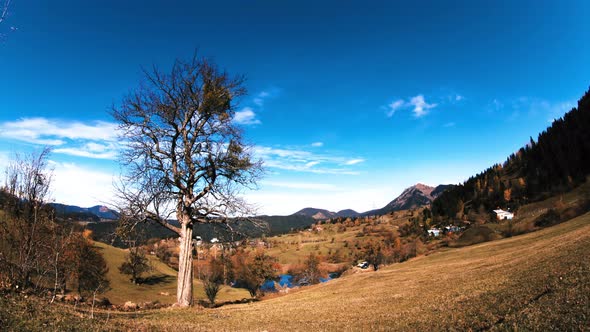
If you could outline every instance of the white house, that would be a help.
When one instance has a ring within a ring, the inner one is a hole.
[[[440,234],[441,230],[437,228],[432,228],[427,231],[429,236],[438,237]]]
[[[218,243],[219,241],[220,240],[216,238],[212,238],[210,242],[213,243]]]
[[[494,214],[495,213],[498,220],[509,220],[513,219],[514,215],[514,214],[508,211],[505,211],[501,209],[493,210]]]

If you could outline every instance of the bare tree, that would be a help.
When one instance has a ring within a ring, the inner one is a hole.
[[[51,150],[47,148],[38,153],[33,153],[23,158],[17,155],[9,164],[6,170],[6,182],[2,190],[2,203],[0,207],[5,215],[5,220],[0,225],[0,263],[7,264],[7,270],[12,280],[25,287],[30,286],[32,273],[37,271],[37,276],[45,273],[48,253],[47,248],[48,234],[51,227],[53,218],[51,209],[47,208],[46,201],[49,193],[52,176],[52,171],[48,170],[47,159]]]
[[[122,225],[132,228],[139,222],[153,221],[179,234],[180,247],[177,298],[177,306],[190,306],[193,302],[193,282],[192,251],[193,227],[195,223],[225,222],[228,217],[251,213],[239,194],[243,188],[253,186],[261,171],[261,161],[255,161],[248,146],[243,140],[241,130],[233,120],[235,112],[235,99],[245,94],[242,77],[232,78],[209,61],[195,56],[189,62],[176,61],[170,74],[165,74],[155,68],[151,71],[145,71],[146,81],[140,87],[125,98],[119,107],[113,107],[113,116],[119,123],[119,129],[126,148],[122,154],[122,161],[127,170],[118,188]],[[175,216],[178,223],[169,221]]]

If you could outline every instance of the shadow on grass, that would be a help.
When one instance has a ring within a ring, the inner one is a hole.
[[[147,285],[156,285],[168,283],[170,283],[175,279],[171,276],[167,275],[153,275],[148,277],[140,279],[140,284]]]
[[[251,303],[260,301],[260,299],[256,298],[244,298],[244,299],[232,301],[217,302],[213,304],[212,305],[209,301],[203,300],[199,300],[197,303],[202,306],[206,308],[216,308],[227,305],[240,304]]]

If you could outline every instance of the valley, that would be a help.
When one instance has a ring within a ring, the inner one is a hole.
[[[503,330],[512,328],[525,329],[561,330],[573,328],[583,330],[588,328],[590,285],[590,261],[582,258],[590,255],[590,213],[563,223],[532,233],[457,249],[448,249],[383,268],[375,272],[354,273],[323,284],[307,287],[287,295],[249,304],[224,306],[216,309],[195,308],[170,310],[150,310],[129,314],[97,309],[95,321],[84,320],[94,329],[108,331],[121,329],[174,331],[205,330],[298,330],[302,328],[317,330],[373,330],[460,329]],[[51,323],[53,328],[58,328],[88,315],[88,309],[81,307],[74,311],[68,306],[58,304],[52,307],[39,307],[35,320],[39,325],[45,315],[52,316],[51,310],[63,310],[65,319]]]

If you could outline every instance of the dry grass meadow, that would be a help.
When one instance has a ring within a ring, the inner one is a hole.
[[[376,272],[357,273],[323,284],[306,288],[287,295],[249,304],[230,305],[214,309],[195,308],[177,309],[173,308],[109,316],[109,323],[96,326],[99,330],[184,331],[213,330],[243,331],[390,330],[481,330],[590,330],[590,213],[567,222],[532,233],[463,248],[451,249],[390,266]]]
[[[127,250],[120,249],[100,242],[95,242],[95,246],[99,248],[105,259],[109,268],[107,276],[110,281],[110,288],[106,293],[101,295],[107,298],[114,304],[121,305],[128,301],[139,303],[151,301],[157,301],[164,304],[171,304],[176,302],[176,290],[177,284],[176,271],[160,261],[154,256],[148,256],[151,267],[151,271],[141,276],[148,280],[140,284],[131,284],[129,276],[120,273],[118,268],[123,262],[127,254]],[[218,302],[241,300],[240,299],[250,297],[247,290],[223,286],[218,295]],[[202,284],[199,280],[195,279],[194,284],[194,295],[197,300],[205,300],[206,296]]]
[[[324,284],[302,288],[287,295],[271,297],[259,302],[223,306],[212,310],[198,307],[186,309],[168,308],[124,313],[111,310],[96,310],[94,319],[89,319],[89,309],[58,303],[51,305],[34,298],[23,299],[13,295],[0,296],[0,326],[5,330],[20,330],[173,331],[281,331],[285,330],[300,331],[393,330],[397,331],[466,330],[480,331],[497,330],[560,330],[590,331],[590,212],[564,223],[527,234],[461,248],[447,248],[435,253],[388,266],[376,272],[370,271],[350,274]],[[113,289],[105,295],[115,303],[125,300],[158,300],[165,303],[173,301],[175,282],[172,270],[158,262],[154,262],[153,276],[164,276],[164,282],[152,285],[130,286],[114,267],[124,254],[122,250],[97,243],[108,258]],[[247,297],[246,291],[227,288],[221,295],[221,301]],[[197,283],[196,298],[203,296],[201,287]],[[172,295],[163,297],[159,292],[168,292]]]

